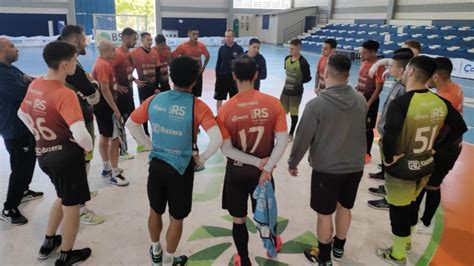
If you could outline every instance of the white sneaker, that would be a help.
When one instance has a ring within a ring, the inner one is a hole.
[[[428,227],[424,225],[422,221],[419,221],[415,227],[415,233],[428,235],[432,235],[434,230],[434,223],[432,222]]]
[[[105,219],[104,217],[96,215],[95,212],[90,210],[86,208],[84,208],[83,212],[80,213],[80,222],[81,224],[92,225],[96,225],[104,223]]]
[[[119,158],[122,160],[130,160],[135,158],[135,156],[126,152],[127,153],[125,153],[121,155],[119,155]]]
[[[110,180],[110,183],[118,186],[128,186],[129,184],[129,182],[120,174],[116,176],[112,176]]]

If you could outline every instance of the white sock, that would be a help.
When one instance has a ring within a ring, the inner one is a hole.
[[[111,169],[111,165],[110,161],[103,161],[103,169],[106,171],[110,171]]]
[[[115,177],[119,175],[120,173],[120,172],[119,168],[112,168],[112,176]]]
[[[154,256],[155,255],[157,255],[162,251],[160,242],[159,241],[157,242],[152,242],[152,247]]]
[[[166,250],[164,253],[163,259],[162,263],[163,261],[163,266],[171,266],[173,264],[174,254],[175,253],[168,253]]]

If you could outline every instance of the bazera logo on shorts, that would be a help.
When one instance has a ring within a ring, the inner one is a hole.
[[[421,170],[421,168],[427,165],[428,165],[433,162],[434,158],[432,157],[431,157],[426,160],[409,160],[408,162],[408,166],[410,170],[417,171]]]

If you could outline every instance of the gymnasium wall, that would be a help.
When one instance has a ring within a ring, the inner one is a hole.
[[[228,0],[201,0],[197,1],[181,0],[156,0],[155,3],[161,15],[162,29],[167,30],[178,30],[179,37],[186,37],[188,28],[191,26],[197,26],[200,30],[200,36],[222,36],[225,31],[227,23],[227,19],[229,10]]]
[[[93,14],[115,14],[115,0],[74,0],[75,4],[76,19],[76,23],[84,26],[86,34],[89,35],[93,33]]]
[[[398,0],[394,18],[398,20],[470,20],[474,20],[474,1],[470,0],[402,0]]]
[[[342,19],[346,20],[361,19],[379,19],[386,19],[387,13],[387,7],[390,0],[333,0],[334,4],[333,15],[332,19]]]
[[[57,34],[57,21],[71,22],[75,20],[73,4],[73,0],[51,0],[47,1],[29,0],[0,0],[0,35],[17,36],[32,36],[43,35],[48,36],[49,32],[48,27],[48,21],[53,21],[53,25],[54,33]]]
[[[315,6],[327,8],[329,0],[294,0],[294,6],[295,8],[304,7],[310,7]]]

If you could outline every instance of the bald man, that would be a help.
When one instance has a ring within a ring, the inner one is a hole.
[[[22,225],[28,222],[18,209],[19,203],[29,200],[36,199],[42,196],[43,192],[35,192],[28,189],[31,182],[34,171],[36,161],[35,148],[35,140],[33,136],[17,116],[17,112],[23,99],[26,94],[28,85],[32,81],[32,77],[25,74],[11,64],[18,60],[18,50],[11,41],[5,38],[0,38],[0,114],[0,134],[4,140],[5,146],[10,156],[10,165],[11,171],[6,200],[0,218],[3,221],[13,225]]]
[[[115,120],[121,121],[122,117],[115,101],[116,96],[117,85],[112,66],[111,61],[115,59],[116,53],[114,45],[109,41],[102,41],[98,47],[100,55],[97,59],[92,72],[92,77],[99,82],[101,95],[99,103],[94,107],[94,111],[100,135],[99,144],[99,149],[103,164],[102,178],[110,178],[110,183],[119,186],[127,186],[129,183],[122,174],[122,170],[118,168],[119,150],[120,143],[118,131]]]

